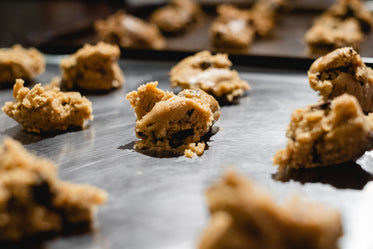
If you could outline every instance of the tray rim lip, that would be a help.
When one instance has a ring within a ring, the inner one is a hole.
[[[289,69],[308,70],[311,65],[318,57],[292,56],[281,56],[261,55],[253,53],[254,54],[234,54],[227,53],[235,66],[244,66],[263,67],[270,68]],[[191,51],[169,50],[134,49],[132,48],[120,48],[121,52],[121,59],[136,59],[147,60],[170,61],[179,61],[198,52]],[[74,46],[51,46],[38,46],[37,48],[44,54],[51,56],[66,56],[75,52],[82,47]],[[373,67],[373,57],[362,57],[363,62],[369,67]],[[213,54],[218,53],[213,50]],[[217,52],[219,53],[226,53],[224,52]]]

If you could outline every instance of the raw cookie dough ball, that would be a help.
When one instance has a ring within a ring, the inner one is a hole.
[[[317,19],[316,19],[312,27],[306,32],[305,37],[305,42],[307,46],[308,53],[317,55],[318,54],[322,55],[332,51],[335,49],[344,47],[348,46],[352,47],[357,50],[360,50],[360,45],[363,39],[363,34],[361,31],[359,24],[357,20],[353,18],[341,19],[328,15],[324,15]]]
[[[209,30],[210,36],[212,43],[215,47],[222,48],[239,48],[241,49],[250,47],[255,37],[255,31],[250,23],[251,21],[250,10],[242,10],[237,8],[232,5],[226,4],[217,6],[217,10],[218,16],[213,22]]]
[[[216,100],[211,96],[201,90],[185,90],[176,95],[170,92],[165,92],[157,88],[157,82],[151,82],[141,86],[137,90],[127,94],[127,98],[134,110],[137,117],[136,126],[136,134],[141,140],[136,142],[135,148],[140,149],[147,149],[155,151],[160,151],[173,152],[179,154],[184,153],[187,157],[191,157],[195,154],[202,155],[205,148],[205,141],[202,141],[203,136],[209,133],[214,123],[220,116],[219,106]]]
[[[83,128],[87,120],[93,120],[92,111],[92,103],[86,98],[81,96],[79,92],[61,92],[58,87],[47,90],[42,87],[40,83],[35,85],[31,90],[28,88],[23,86],[24,82],[22,79],[17,79],[13,89],[14,102],[6,102],[2,109],[6,114],[21,124],[26,131],[39,133],[46,132],[64,131],[71,127],[76,127]]]
[[[312,203],[303,201],[298,197],[294,197],[285,203],[278,205],[268,193],[260,189],[252,182],[248,179],[232,171],[226,173],[221,181],[211,186],[206,193],[208,204],[211,215],[211,219],[207,227],[203,233],[201,241],[199,245],[199,249],[224,249],[231,248],[237,249],[260,248],[283,249],[297,249],[301,248],[316,249],[338,249],[338,240],[342,235],[342,227],[341,216],[336,210],[330,209],[319,203]]]
[[[168,5],[157,10],[153,12],[150,18],[152,23],[158,26],[160,30],[166,33],[179,33],[184,32],[196,23],[197,23],[200,18],[202,11],[200,5],[197,1],[191,0],[171,0]]]
[[[0,49],[0,84],[8,83],[12,83],[18,78],[22,78],[26,80],[30,80],[41,74],[45,71],[45,61],[43,55],[39,51],[34,48],[26,49],[19,45],[15,45],[11,48],[6,48]]]
[[[121,87],[124,82],[124,76],[118,64],[118,60],[120,56],[120,50],[116,45],[112,45],[100,42],[96,45],[92,45],[86,44],[74,54],[73,54],[68,57],[61,60],[60,66],[62,70],[62,75],[61,88],[65,90],[89,90],[98,91],[103,90],[103,91]]]
[[[56,165],[50,160],[39,158],[25,150],[20,143],[9,138],[4,140],[0,147],[0,215],[1,219],[0,226],[0,243],[4,241],[14,241],[24,239],[28,239],[34,236],[39,236],[45,233],[60,233],[72,226],[83,225],[90,226],[94,220],[95,208],[99,205],[105,203],[107,196],[106,192],[92,186],[86,185],[80,185],[62,181],[58,178]]]
[[[311,168],[334,165],[355,160],[364,154],[366,150],[371,149],[373,144],[373,124],[372,117],[366,116],[363,112],[356,98],[348,94],[344,94],[331,101],[321,102],[303,109],[296,109],[292,114],[290,123],[288,126],[286,134],[288,141],[286,148],[278,151],[275,155],[273,160],[275,165],[279,165],[280,170],[288,167],[297,169],[302,168]]]
[[[311,66],[308,73],[309,82],[311,87],[321,95],[324,100],[332,99],[345,93],[353,95],[357,98],[364,112],[368,113],[373,111],[373,70],[365,65],[359,55],[351,48],[344,48],[338,49],[324,56],[317,59]]]
[[[105,20],[97,20],[94,26],[98,36],[102,41],[119,45],[120,47],[131,48],[140,48],[161,49],[165,48],[166,43],[164,38],[161,34],[158,28],[154,24],[148,23],[141,19],[125,13],[124,11],[119,11]]]
[[[245,81],[240,79],[237,71],[230,69],[232,63],[228,58],[227,54],[219,54],[213,55],[208,51],[203,51],[191,56],[187,57],[174,66],[170,72],[171,87],[175,87],[179,86],[183,89],[201,89],[216,98],[220,104],[231,103],[235,102],[239,97],[243,96],[246,91],[250,89],[250,85]]]

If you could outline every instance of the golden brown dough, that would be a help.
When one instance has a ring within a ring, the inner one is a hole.
[[[200,5],[197,1],[191,0],[171,0],[168,5],[154,11],[150,18],[152,23],[154,23],[162,31],[168,33],[179,33],[184,32],[196,23],[198,22],[202,14],[202,11]]]
[[[9,138],[4,140],[0,147],[0,241],[14,241],[40,235],[44,233],[60,233],[69,226],[74,226],[80,224],[84,224],[89,225],[93,222],[95,207],[102,204],[106,201],[106,192],[97,188],[86,185],[80,185],[64,182],[58,179],[56,165],[50,160],[39,158],[25,150],[19,142]]]
[[[44,132],[64,131],[71,127],[78,127],[83,128],[87,120],[93,120],[92,111],[92,105],[90,101],[84,97],[81,96],[79,92],[62,92],[56,87],[49,90],[44,89],[40,83],[35,85],[31,90],[28,88],[23,86],[24,82],[22,79],[17,79],[13,89],[13,95],[15,99],[15,102],[6,102],[2,109],[6,114],[21,124],[26,131],[39,133]]]
[[[120,49],[115,45],[107,44],[103,42],[100,42],[96,45],[92,45],[86,44],[74,54],[62,59],[60,66],[62,70],[62,75],[61,88],[65,90],[72,90],[76,89],[81,90],[96,90],[98,91],[103,90],[110,90],[122,86],[124,82],[124,76],[118,64],[118,60],[120,56]]]
[[[181,61],[170,70],[171,86],[175,87],[179,86],[183,89],[201,89],[209,94],[213,95],[219,102],[221,104],[234,102],[237,98],[241,97],[246,91],[250,89],[250,85],[245,81],[240,79],[237,71],[230,69],[232,63],[228,58],[227,54],[220,54],[213,55],[208,51],[203,51],[186,58]]]
[[[138,18],[128,14],[123,11],[118,11],[118,12],[109,17],[105,20],[97,20],[94,25],[96,31],[98,36],[102,41],[119,45],[120,47],[133,48],[142,48],[161,49],[165,48],[166,43],[164,38],[161,34],[158,28],[154,24],[148,23]]]
[[[296,109],[292,114],[290,123],[288,126],[286,134],[288,141],[286,149],[279,150],[275,155],[273,160],[275,165],[279,165],[280,170],[288,167],[297,169],[302,168],[310,168],[334,165],[355,160],[364,154],[366,150],[371,149],[373,144],[373,119],[363,113],[359,103],[355,97],[347,94],[344,94],[331,101],[321,102],[303,109]]]
[[[6,48],[0,49],[0,83],[12,83],[18,78],[22,78],[26,80],[30,80],[37,76],[45,71],[45,61],[43,56],[38,50],[34,48],[26,49],[19,45],[15,45],[11,48]]]
[[[136,142],[135,148],[140,149],[148,149],[154,151],[160,151],[171,152],[179,154],[183,153],[188,157],[192,157],[195,153],[199,156],[203,154],[205,147],[205,142],[201,140],[203,136],[207,134],[220,116],[219,106],[217,102],[214,98],[203,91],[198,89],[192,90],[182,90],[177,96],[170,92],[165,92],[157,88],[158,82],[151,82],[141,86],[137,90],[127,94],[127,98],[134,110],[137,117],[136,126],[136,136],[142,140]]]
[[[371,29],[373,22],[372,14],[368,11],[364,9],[363,3],[359,0],[337,0],[334,5],[328,8],[321,16],[317,18],[313,25],[305,35],[305,40],[309,53],[314,54],[324,54],[330,52],[335,49],[349,46],[354,48],[355,50],[359,50],[362,41],[364,37],[363,32],[367,32]]]
[[[278,205],[268,193],[260,189],[246,178],[230,170],[224,175],[222,180],[209,188],[206,194],[211,215],[211,219],[208,226],[203,233],[201,241],[198,249],[245,249],[252,248],[291,249],[307,248],[308,249],[338,249],[337,241],[342,234],[342,224],[340,214],[335,210],[326,207],[319,203],[312,203],[303,201],[298,197],[294,197],[282,205]]]
[[[358,53],[351,48],[344,48],[338,49],[314,61],[309,70],[308,74],[310,85],[316,92],[317,90],[324,100],[331,99],[343,94],[346,93],[353,95],[358,99],[363,110],[365,113],[373,112],[373,105],[372,101],[373,97],[373,70],[365,65]]]

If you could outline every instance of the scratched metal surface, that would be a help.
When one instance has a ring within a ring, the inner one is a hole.
[[[158,80],[162,89],[170,91],[168,72],[176,62],[129,60],[124,59],[119,63],[126,76],[125,87],[103,95],[86,95],[93,103],[94,120],[86,130],[68,132],[53,136],[44,136],[26,133],[19,124],[0,112],[0,140],[8,136],[19,140],[28,149],[34,151],[40,156],[50,158],[59,165],[59,174],[62,179],[78,183],[88,183],[104,189],[109,193],[109,201],[99,209],[95,230],[91,233],[54,239],[43,243],[42,248],[62,248],[86,249],[99,248],[111,249],[128,248],[141,249],[196,248],[200,234],[208,219],[208,214],[204,196],[205,189],[220,176],[227,166],[233,166],[239,171],[253,179],[260,185],[272,192],[278,200],[284,200],[294,193],[302,195],[305,199],[320,201],[341,211],[345,227],[346,234],[341,242],[342,249],[347,249],[351,232],[348,227],[353,227],[352,215],[356,201],[361,201],[364,185],[372,179],[371,157],[367,154],[356,164],[324,169],[293,173],[283,177],[284,182],[274,180],[277,169],[272,164],[271,159],[275,152],[286,145],[285,130],[294,109],[317,101],[318,97],[309,87],[305,71],[277,70],[244,66],[236,67],[242,78],[250,82],[252,88],[247,97],[242,98],[239,105],[221,107],[221,119],[215,124],[222,129],[211,138],[208,149],[203,156],[190,159],[184,157],[158,158],[147,156],[132,150],[131,146],[136,139],[134,131],[135,117],[125,95],[147,81]],[[60,57],[49,56],[47,71],[37,80],[44,83],[59,75],[58,61]],[[12,94],[10,89],[0,90],[0,103],[11,100]]]

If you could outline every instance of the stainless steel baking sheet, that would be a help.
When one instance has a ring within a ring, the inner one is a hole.
[[[347,164],[343,166],[317,170],[294,172],[282,177],[282,181],[275,180],[277,171],[271,160],[276,151],[286,146],[285,132],[292,110],[317,102],[318,96],[308,85],[306,71],[284,70],[244,66],[235,67],[239,72],[240,76],[251,84],[253,90],[236,105],[221,107],[221,117],[216,124],[221,130],[211,137],[208,150],[202,156],[191,159],[183,157],[161,158],[152,157],[133,151],[132,146],[135,139],[135,116],[125,95],[147,81],[158,80],[160,89],[170,90],[168,71],[178,61],[152,61],[123,59],[119,63],[125,74],[126,82],[123,88],[101,95],[86,95],[93,103],[94,120],[87,129],[46,136],[24,132],[20,125],[1,112],[0,117],[0,138],[13,137],[40,156],[46,157],[56,162],[59,166],[59,174],[62,179],[78,183],[88,183],[104,189],[109,193],[109,202],[100,208],[97,215],[97,223],[92,233],[55,238],[42,244],[42,248],[107,249],[131,248],[136,249],[189,249],[196,248],[200,234],[207,222],[209,217],[203,192],[213,181],[217,180],[227,167],[234,167],[271,192],[279,201],[284,200],[294,193],[301,195],[304,199],[322,202],[341,211],[346,233],[341,242],[341,249],[348,249],[354,233],[360,229],[354,222],[355,207],[364,197],[363,186],[372,179],[372,169],[373,161],[369,153],[356,163]],[[59,56],[47,56],[47,72],[36,80],[47,84],[52,77],[59,75]],[[0,94],[0,104],[12,99],[12,89],[1,89]],[[365,216],[367,223],[370,217]],[[364,229],[371,230],[371,226]]]

